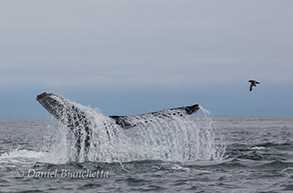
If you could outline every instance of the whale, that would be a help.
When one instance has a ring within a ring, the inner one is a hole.
[[[55,118],[71,130],[75,137],[75,146],[79,154],[83,146],[85,149],[84,151],[87,153],[89,149],[92,132],[95,126],[92,120],[92,114],[84,110],[83,106],[77,103],[76,103],[52,93],[45,92],[36,96],[36,100]],[[197,112],[200,108],[199,104],[194,104],[194,105],[175,108],[153,112],[143,114],[123,116],[113,115],[107,116],[110,121],[103,123],[107,129],[121,129],[126,130],[134,128],[155,121],[160,120],[164,120],[173,119],[174,117],[190,115]]]

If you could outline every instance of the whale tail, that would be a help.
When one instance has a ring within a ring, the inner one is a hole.
[[[190,115],[198,111],[200,108],[198,104],[195,104],[195,105],[184,107],[175,108],[167,110],[160,111],[143,114],[138,115],[124,116],[108,116],[111,118],[115,121],[115,123],[125,129],[127,129],[143,124],[147,123],[152,122],[155,120],[162,119],[169,119],[173,117],[179,116]]]
[[[90,119],[90,115],[80,108],[79,104],[72,102],[57,95],[50,93],[45,92],[37,96],[37,101],[54,117],[59,120],[65,125],[72,131],[76,138],[76,146],[78,153],[78,155],[81,150],[82,144],[84,144],[86,154],[89,149],[92,132],[93,125]],[[129,129],[134,127],[140,125],[146,124],[155,120],[162,119],[171,119],[172,117],[188,115],[192,114],[198,111],[200,108],[198,104],[195,105],[154,112],[144,114],[128,116],[109,116],[113,123],[124,129]],[[106,127],[110,125],[105,124]]]

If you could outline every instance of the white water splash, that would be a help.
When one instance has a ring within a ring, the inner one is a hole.
[[[200,109],[203,113],[205,117],[207,117],[212,114],[206,109],[204,107],[200,106]]]
[[[10,151],[6,153],[1,154],[0,159],[0,167],[9,167],[13,168],[20,164],[23,166],[26,165],[31,165],[31,163],[36,161],[37,160],[43,159],[47,156],[50,155],[46,152],[38,152],[30,150],[20,149],[20,145],[19,147]]]
[[[62,163],[70,161],[75,161],[82,162],[87,161],[110,162],[122,162],[146,160],[181,161],[206,160],[222,160],[225,148],[221,143],[216,142],[216,138],[213,130],[212,121],[208,116],[209,112],[202,107],[201,110],[204,116],[175,116],[169,119],[161,119],[150,115],[148,123],[139,125],[135,127],[126,130],[115,124],[112,119],[89,107],[86,107],[67,100],[85,112],[93,125],[90,146],[88,153],[84,151],[84,143],[81,144],[82,151],[78,155],[75,145],[75,140],[71,131],[64,126],[60,126],[57,131],[55,142],[51,147],[50,152],[47,157],[41,159],[41,161],[58,163]]]

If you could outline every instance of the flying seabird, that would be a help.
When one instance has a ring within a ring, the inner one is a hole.
[[[260,82],[253,80],[251,80],[247,81],[251,83],[250,86],[249,91],[252,91],[253,86],[257,87],[256,86],[256,84],[260,84]]]

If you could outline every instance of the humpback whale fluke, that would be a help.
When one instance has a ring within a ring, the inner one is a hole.
[[[250,86],[249,91],[252,91],[254,85],[255,88],[256,86],[256,84],[260,84],[260,82],[253,80],[251,80],[247,81],[251,83]]]
[[[85,153],[87,153],[90,145],[90,141],[94,125],[91,120],[92,120],[92,115],[85,111],[82,106],[67,99],[61,97],[52,93],[47,93],[45,92],[37,96],[37,101],[54,117],[62,122],[66,126],[71,129],[76,138],[76,146],[78,153],[81,151],[81,147],[85,147]],[[117,128],[112,126],[115,125],[123,129],[128,129],[151,122],[161,119],[172,119],[173,117],[180,116],[189,115],[197,112],[200,108],[198,104],[184,107],[175,108],[167,110],[160,111],[137,115],[125,116],[107,116],[112,123],[104,123],[105,127],[111,129]]]
[[[148,113],[144,114],[127,116],[108,116],[116,121],[115,122],[115,123],[125,129],[128,129],[136,126],[142,124],[154,121],[154,119],[166,119],[171,118],[175,116],[179,116],[190,115],[198,111],[200,108],[198,104],[195,104],[195,105],[177,108],[155,112]]]

